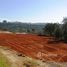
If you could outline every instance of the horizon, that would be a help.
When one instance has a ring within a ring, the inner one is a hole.
[[[60,23],[63,19],[63,17],[67,17],[67,8],[66,10],[67,6],[67,0],[18,0],[20,1],[16,0],[9,0],[11,1],[7,0],[0,0],[0,21],[6,20],[9,21],[14,21],[25,22],[29,23],[28,22],[32,23],[36,23],[41,22],[39,23],[45,22],[43,23],[48,22],[59,22]]]

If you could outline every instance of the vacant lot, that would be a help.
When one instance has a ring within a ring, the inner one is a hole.
[[[23,54],[24,54],[30,57],[42,60],[45,62],[46,61],[50,61],[63,62],[67,62],[67,44],[66,44],[62,42],[53,42],[52,39],[54,38],[50,37],[40,36],[28,34],[13,34],[1,33],[0,36],[0,43],[2,46],[6,46],[10,47],[10,48],[22,53]]]

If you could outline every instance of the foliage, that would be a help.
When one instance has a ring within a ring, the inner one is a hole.
[[[54,36],[58,26],[60,25],[56,23],[47,23],[44,29],[44,32],[48,35]]]
[[[41,29],[44,28],[45,24],[45,23],[40,24],[38,23],[27,23],[15,22],[9,22],[5,20],[4,21],[0,23],[0,30],[6,30],[12,32],[16,32],[14,33],[18,32],[21,33],[19,32],[23,33],[22,32],[32,33],[37,32],[37,33],[44,30]]]
[[[51,23],[47,23],[44,29],[44,32],[49,35],[52,35],[53,28],[52,27],[53,24]]]
[[[64,22],[62,27],[63,33],[63,38],[66,43],[67,41],[67,19],[65,17],[63,21]]]
[[[46,34],[47,35],[53,36],[57,39],[60,40],[64,40],[62,41],[67,42],[67,18],[64,18],[63,20],[63,24],[51,23],[47,23],[44,29],[44,31]]]
[[[61,40],[62,36],[62,32],[60,26],[59,25],[55,28],[54,35],[56,39]]]

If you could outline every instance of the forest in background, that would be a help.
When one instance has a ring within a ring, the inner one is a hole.
[[[24,33],[22,32],[31,33],[43,33],[43,29],[46,24],[47,23],[28,23],[16,22],[9,22],[5,20],[2,22],[0,22],[0,30],[5,31],[9,31],[15,33],[15,32]]]

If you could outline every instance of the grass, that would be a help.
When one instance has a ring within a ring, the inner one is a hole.
[[[11,67],[10,63],[8,62],[7,58],[5,58],[1,53],[0,55],[0,67]]]

